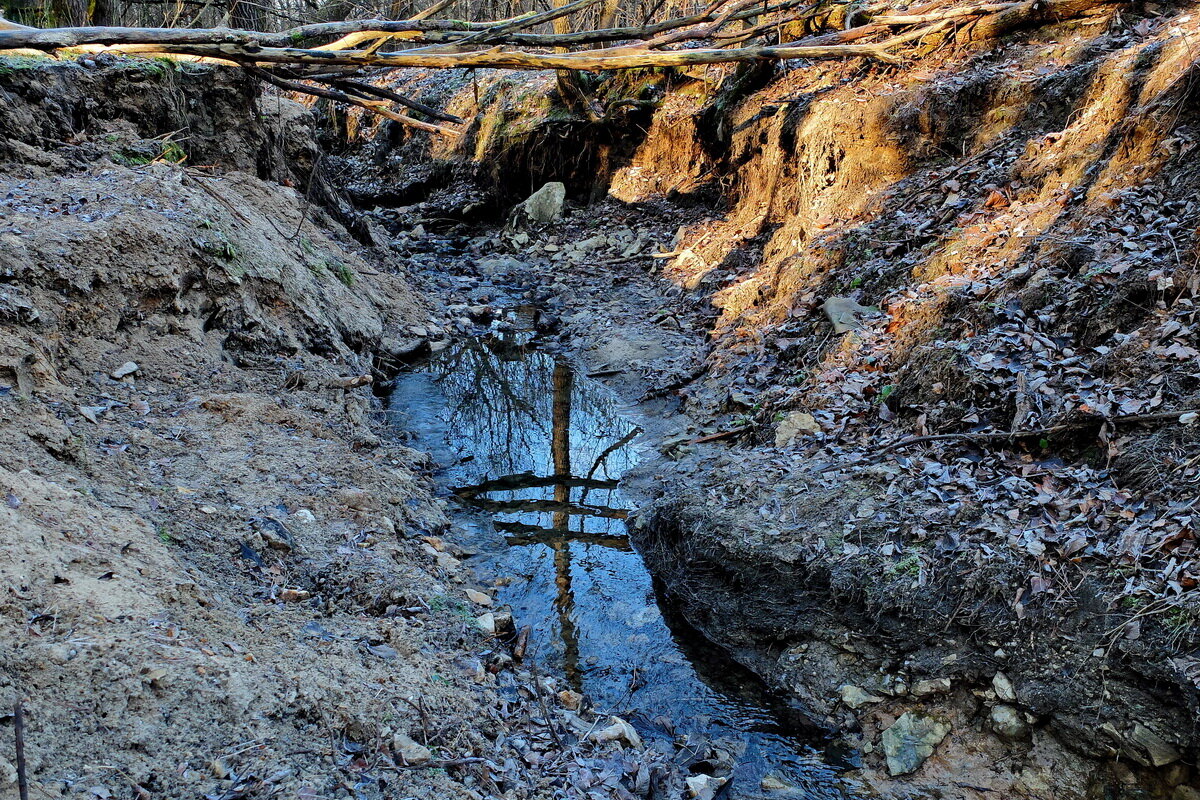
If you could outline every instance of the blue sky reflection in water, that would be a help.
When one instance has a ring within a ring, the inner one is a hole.
[[[833,772],[812,758],[781,722],[781,705],[749,674],[692,631],[667,608],[666,619],[645,566],[629,544],[624,520],[628,506],[615,483],[637,460],[636,423],[603,384],[574,374],[566,363],[512,341],[490,338],[459,342],[397,379],[388,407],[394,425],[408,433],[411,445],[432,454],[440,468],[439,482],[446,491],[459,491],[452,508],[456,524],[455,540],[481,553],[473,562],[480,577],[506,579],[496,592],[498,605],[511,604],[518,626],[532,625],[530,650],[546,670],[592,698],[597,708],[623,714],[648,736],[663,736],[668,729],[710,740],[729,739],[734,751],[745,749],[742,769],[785,772],[803,786],[815,788],[806,796],[841,797]]]

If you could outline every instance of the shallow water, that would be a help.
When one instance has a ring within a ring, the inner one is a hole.
[[[738,756],[732,797],[757,797],[762,776],[775,773],[797,787],[790,797],[844,797],[846,792],[834,769],[817,756],[813,732],[797,728],[794,714],[754,676],[696,633],[661,599],[641,559],[630,543],[625,526],[628,506],[616,482],[640,458],[635,417],[603,384],[574,373],[566,362],[521,344],[523,333],[458,342],[397,379],[387,407],[393,423],[406,433],[412,446],[431,453],[439,466],[439,486],[454,498],[455,540],[479,553],[472,562],[482,581],[498,580],[497,605],[510,605],[518,625],[532,627],[529,649],[542,668],[592,698],[597,708],[626,717],[645,737],[713,743]]]

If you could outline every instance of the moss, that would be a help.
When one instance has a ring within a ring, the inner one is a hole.
[[[49,57],[17,55],[0,56],[0,77],[11,75],[21,70],[33,69],[43,66],[52,61]]]

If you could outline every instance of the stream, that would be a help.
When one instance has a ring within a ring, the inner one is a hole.
[[[600,382],[575,373],[566,361],[527,345],[528,333],[510,332],[457,342],[397,377],[387,408],[390,422],[405,433],[411,446],[429,452],[438,464],[438,488],[451,499],[457,543],[478,554],[470,560],[481,583],[494,586],[497,606],[510,606],[518,627],[531,626],[528,651],[542,670],[591,698],[597,709],[628,719],[647,741],[703,742],[727,751],[736,764],[726,797],[851,797],[819,733],[803,727],[798,713],[754,676],[690,627],[665,601],[628,537],[625,520],[630,506],[617,481],[640,459],[638,416]]]

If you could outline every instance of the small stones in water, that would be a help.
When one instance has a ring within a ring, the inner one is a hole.
[[[139,365],[135,362],[131,361],[127,361],[112,371],[109,375],[116,380],[120,380],[135,373],[139,370]]]
[[[840,698],[843,703],[850,708],[856,710],[867,704],[882,702],[883,698],[870,693],[860,687],[849,685],[842,685],[839,690]]]
[[[760,787],[763,791],[774,792],[780,792],[789,790],[794,788],[791,784],[783,780],[779,777],[775,775],[768,775],[763,777],[760,783]]]
[[[882,743],[889,773],[893,776],[908,774],[919,768],[950,731],[951,725],[936,718],[922,713],[909,711],[900,716],[882,735]]]

